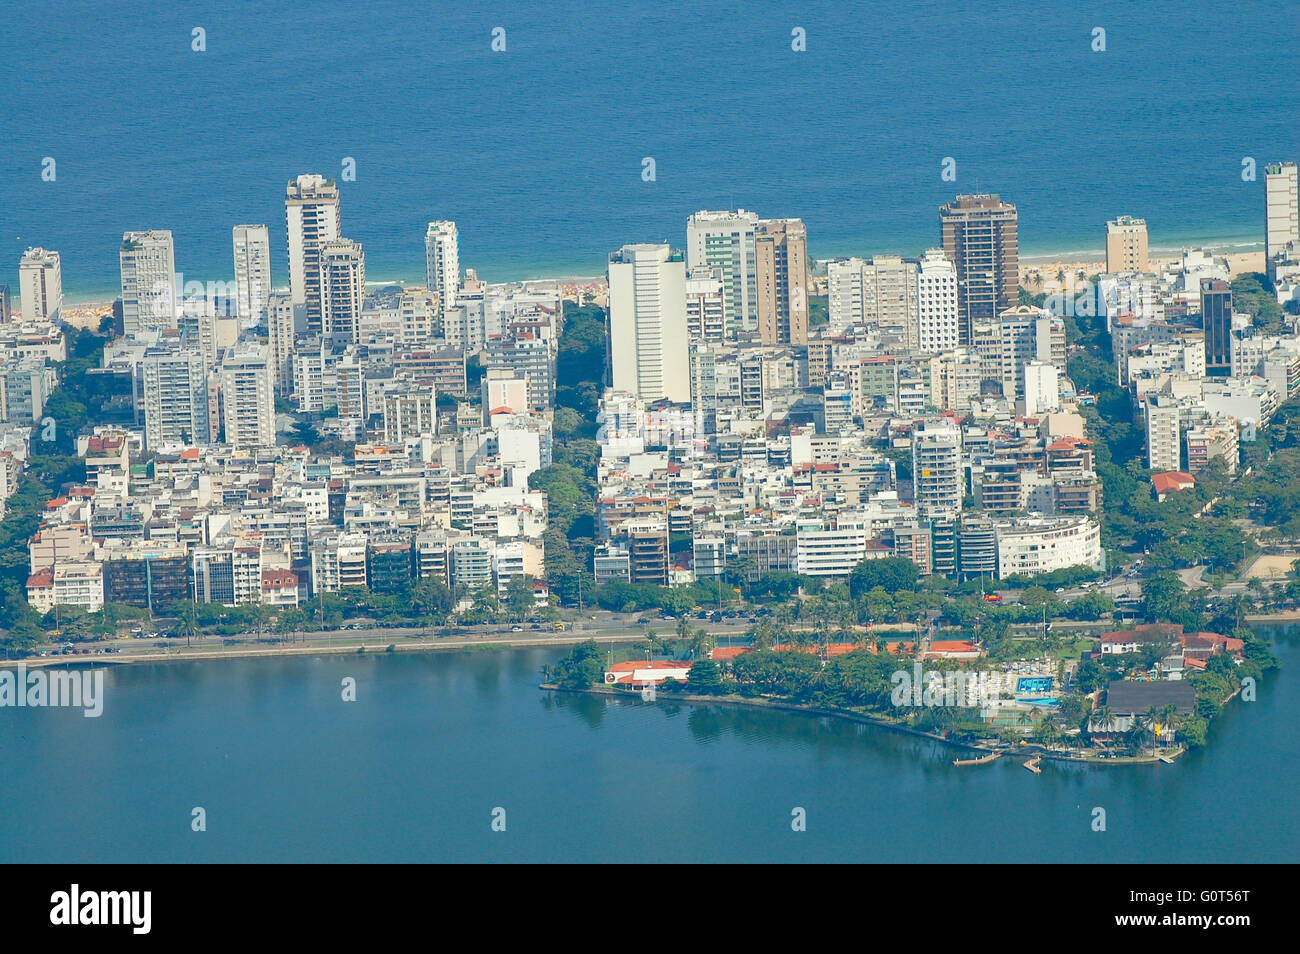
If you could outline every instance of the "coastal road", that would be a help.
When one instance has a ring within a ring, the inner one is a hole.
[[[186,645],[185,639],[118,639],[75,643],[76,648],[90,650],[89,655],[28,657],[28,665],[44,665],[77,662],[118,662],[169,659],[240,657],[260,655],[292,655],[324,651],[354,652],[362,648],[370,652],[383,652],[389,644],[397,651],[469,648],[482,645],[537,646],[562,646],[593,639],[604,642],[640,642],[649,630],[667,638],[675,635],[676,621],[659,619],[640,624],[638,615],[595,612],[579,619],[565,621],[565,630],[525,628],[515,633],[511,625],[485,624],[475,626],[422,628],[383,627],[292,634],[282,640],[268,635],[259,640],[254,636],[229,637],[207,636]],[[742,636],[751,624],[746,618],[715,623],[691,619],[692,626],[721,637]],[[107,646],[118,650],[111,655],[98,652]],[[448,635],[433,635],[434,631],[446,631]]]

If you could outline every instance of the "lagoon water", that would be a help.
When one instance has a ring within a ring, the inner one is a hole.
[[[37,244],[62,252],[64,285],[74,299],[113,297],[118,288],[118,243],[126,229],[167,228],[175,232],[177,268],[187,280],[229,280],[232,225],[263,221],[271,226],[274,281],[285,283],[284,183],[301,171],[340,175],[345,156],[356,160],[356,181],[341,183],[343,234],[364,244],[370,280],[422,279],[424,226],[430,219],[454,218],[461,228],[461,262],[488,280],[604,272],[608,252],[629,241],[684,241],[685,217],[695,209],[743,206],[766,216],[805,217],[814,257],[892,251],[914,256],[938,241],[938,206],[958,191],[998,191],[1018,204],[1025,252],[1095,252],[1103,247],[1105,219],[1124,213],[1147,217],[1155,248],[1208,239],[1245,246],[1263,242],[1263,164],[1300,155],[1294,63],[1300,21],[1274,2],[1132,4],[1121,0],[1090,3],[826,3],[797,8],[767,0],[715,3],[452,4],[319,0],[308,10],[250,0],[106,4],[99,0],[8,0],[0,33],[0,86],[6,148],[0,150],[0,278],[16,289],[21,251]],[[1258,180],[1242,182],[1242,157],[1257,160]],[[956,159],[957,182],[939,178],[943,157]],[[505,29],[505,52],[492,52],[492,30]],[[806,32],[806,51],[790,49],[796,26]],[[45,157],[55,159],[55,182],[40,177]],[[1104,53],[1091,49],[1097,27],[1106,30]],[[655,182],[641,178],[646,157],[655,160]],[[194,28],[204,29],[204,52],[192,50]]]
[[[0,731],[0,862],[199,861],[804,861],[1218,862],[1295,861],[1300,857],[1300,822],[1289,806],[1300,780],[1300,748],[1294,728],[1300,716],[1300,629],[1277,630],[1282,672],[1268,676],[1255,703],[1235,703],[1213,728],[1209,747],[1170,766],[1084,768],[1046,763],[1037,777],[1010,760],[957,769],[951,748],[880,729],[796,714],[642,703],[543,693],[537,689],[539,667],[559,654],[542,650],[132,665],[108,669],[104,715],[91,720],[71,710],[1,709]],[[342,702],[341,681],[357,679],[357,702]],[[205,808],[207,831],[191,831],[193,808]],[[1105,808],[1107,831],[1091,830],[1093,808]],[[790,829],[795,807],[806,809],[807,831]],[[495,808],[505,808],[506,831],[490,828]]]

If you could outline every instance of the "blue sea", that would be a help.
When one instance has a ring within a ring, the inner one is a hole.
[[[232,225],[263,221],[271,226],[277,284],[285,278],[283,193],[286,180],[304,171],[340,176],[346,157],[355,160],[356,180],[341,182],[344,235],[364,243],[370,280],[422,278],[424,225],[431,219],[455,219],[461,230],[461,262],[489,280],[602,273],[609,250],[636,241],[684,242],[685,219],[695,209],[742,206],[766,216],[804,217],[813,257],[886,251],[915,255],[938,241],[938,206],[960,191],[995,191],[1019,205],[1023,254],[1098,252],[1106,219],[1122,213],[1146,217],[1155,248],[1205,241],[1248,249],[1262,243],[1264,163],[1300,157],[1295,60],[1300,23],[1292,5],[1262,2],[910,3],[457,3],[321,0],[313,3],[9,0],[0,14],[0,84],[5,148],[0,149],[0,280],[15,286],[21,251],[39,244],[62,252],[65,287],[73,300],[112,297],[118,286],[117,248],[124,229],[167,228],[175,233],[177,267],[188,281],[230,278]],[[1258,181],[1242,181],[1244,157],[1258,163]],[[956,182],[940,179],[943,158],[956,160]],[[55,181],[42,180],[44,158],[54,159]],[[1105,52],[1092,50],[1097,27],[1105,30]],[[645,159],[654,159],[654,181],[642,179]],[[791,49],[796,29],[806,37],[806,50]]]

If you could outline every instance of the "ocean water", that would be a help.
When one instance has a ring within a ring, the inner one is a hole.
[[[813,257],[882,251],[916,254],[938,241],[938,206],[959,191],[997,191],[1018,205],[1025,254],[1101,250],[1106,219],[1122,213],[1147,217],[1154,248],[1208,240],[1247,247],[1263,242],[1263,164],[1300,155],[1295,57],[1300,21],[1277,3],[987,3],[740,3],[503,3],[490,5],[322,0],[305,7],[240,0],[201,0],[197,3],[11,0],[0,11],[0,84],[5,148],[0,150],[0,279],[15,287],[21,251],[37,243],[61,251],[69,298],[109,298],[118,288],[117,248],[124,229],[169,228],[175,233],[177,267],[188,281],[231,277],[230,226],[247,221],[271,225],[276,283],[285,281],[283,190],[286,180],[304,171],[339,176],[344,158],[355,159],[356,182],[341,182],[343,233],[365,245],[370,280],[422,279],[424,225],[437,217],[459,222],[462,263],[489,280],[603,272],[607,252],[629,241],[684,241],[686,215],[697,209],[736,206],[806,220]],[[957,182],[940,180],[943,157],[956,159]],[[1242,181],[1243,156],[1257,160],[1258,181]],[[1106,51],[1091,50],[1095,27],[1105,29]],[[41,180],[44,158],[55,159],[55,182]],[[205,30],[206,51],[191,49],[194,28]],[[505,52],[490,49],[496,27],[505,30]],[[806,50],[791,50],[794,29],[805,30]],[[641,178],[645,158],[654,158],[655,181]]]
[[[885,730],[800,714],[608,700],[539,691],[539,667],[559,654],[548,650],[202,662],[108,667],[100,718],[65,709],[0,709],[0,800],[16,809],[0,813],[0,862],[201,861],[664,861],[1295,862],[1300,855],[1300,818],[1278,806],[1300,783],[1298,631],[1277,630],[1282,670],[1265,678],[1253,703],[1236,702],[1214,723],[1208,747],[1169,765],[1089,768],[1046,762],[1037,777],[1009,758],[981,766],[955,767],[953,748]],[[347,676],[356,679],[356,702],[343,702],[340,687]],[[204,808],[207,831],[191,830],[194,808]],[[795,808],[805,811],[806,832],[790,828]],[[1092,830],[1095,808],[1105,809],[1106,831]],[[491,829],[496,809],[504,809],[505,832]]]

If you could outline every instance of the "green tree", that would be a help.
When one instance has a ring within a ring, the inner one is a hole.
[[[721,691],[722,686],[721,673],[717,663],[710,659],[699,659],[693,663],[689,675],[689,688],[693,691],[703,694],[714,694]]]

